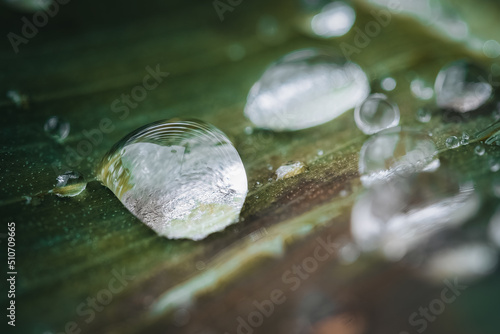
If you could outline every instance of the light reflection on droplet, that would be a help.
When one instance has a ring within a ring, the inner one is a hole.
[[[237,220],[247,192],[247,180],[245,170],[237,151],[226,136],[214,126],[198,121],[159,121],[143,127],[129,134],[113,147],[103,159],[98,170],[98,179],[106,185],[134,215],[160,235],[175,239],[179,238],[202,239],[214,232],[220,231]]]
[[[480,156],[484,155],[485,151],[485,150],[484,146],[480,145],[477,145],[474,150],[475,154],[479,156]]]
[[[446,171],[439,171],[434,173],[422,173],[402,178],[397,178],[387,182],[378,184],[372,188],[358,199],[352,210],[351,221],[351,232],[357,244],[365,251],[372,251],[379,248],[389,259],[398,260],[414,247],[427,240],[430,236],[444,228],[457,226],[465,222],[476,213],[479,207],[479,199],[470,183],[461,184]]]
[[[364,101],[356,107],[354,114],[355,121],[358,128],[366,134],[373,134],[389,128],[397,126],[399,124],[400,116],[400,112],[398,106],[392,102],[383,94],[372,94]]]
[[[459,147],[460,145],[460,140],[455,136],[451,136],[447,138],[445,142],[447,148],[451,148],[450,149]]]
[[[318,36],[327,38],[343,36],[349,31],[355,22],[356,16],[354,9],[345,3],[340,1],[336,1],[326,5],[322,8],[320,13],[316,14],[311,21],[311,29]]]
[[[277,62],[268,67],[266,71],[250,90],[245,108],[245,114],[257,127],[279,131],[290,131],[303,129],[324,123],[337,117],[358,104],[367,97],[370,89],[367,77],[361,68],[343,58],[332,56],[329,52],[316,49],[305,49],[288,54]]]
[[[402,129],[399,127],[384,131],[372,137],[365,142],[360,152],[359,165],[359,171],[363,185],[368,187],[375,183],[388,180],[396,176],[402,176],[421,171],[432,171],[438,168],[440,164],[437,154],[437,149],[435,144],[427,134],[407,129]]]
[[[465,61],[457,61],[446,66],[440,71],[435,81],[436,101],[440,108],[449,109],[460,112],[467,112],[475,110],[482,106],[490,99],[493,89],[491,85],[485,81],[488,75],[483,69],[475,65]]]
[[[416,117],[417,120],[422,123],[427,123],[431,120],[432,116],[432,115],[431,111],[427,108],[426,107],[422,107],[417,110]]]

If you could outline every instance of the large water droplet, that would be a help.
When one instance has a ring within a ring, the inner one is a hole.
[[[407,129],[402,129],[398,127],[386,130],[372,137],[365,142],[360,152],[359,167],[359,172],[361,176],[361,182],[367,187],[379,182],[388,180],[396,176],[406,176],[419,171],[432,171],[439,167],[440,163],[437,154],[438,152],[435,144],[427,134]]]
[[[289,54],[270,66],[250,90],[245,108],[245,115],[258,127],[279,131],[303,129],[321,124],[337,117],[346,111],[354,107],[366,98],[370,89],[367,77],[359,66],[342,58],[335,57],[324,51],[315,49],[306,49]]]
[[[486,103],[491,97],[493,90],[491,85],[485,81],[488,75],[484,70],[477,66],[466,61],[458,61],[450,64],[443,68],[439,73],[435,82],[435,89],[437,97],[437,103],[440,108],[451,109],[458,112],[468,112],[477,109]]]
[[[63,174],[58,176],[56,180],[56,187],[50,192],[62,197],[73,197],[78,195],[83,192],[86,188],[87,183],[86,183],[85,179],[82,175],[77,172],[72,171],[68,171]]]
[[[70,129],[70,123],[56,116],[53,116],[48,119],[44,125],[44,129],[47,134],[58,141],[62,141],[69,135]]]
[[[247,180],[245,170],[237,151],[226,136],[214,126],[198,121],[159,121],[135,130],[120,141],[105,156],[98,171],[98,177],[120,200],[134,215],[160,235],[175,239],[179,238],[202,239],[214,232],[220,231],[237,220],[247,192]]]
[[[465,222],[477,212],[480,202],[471,183],[461,184],[449,171],[439,170],[434,173],[421,173],[403,178],[396,178],[388,182],[378,184],[358,199],[352,210],[351,225],[351,231],[358,245],[365,251],[380,249],[388,258],[399,259],[408,251],[426,240],[435,233],[447,227],[457,226]]]
[[[446,146],[446,147],[451,149],[456,148],[460,146],[460,140],[455,136],[451,136],[447,138],[445,142]]]
[[[355,121],[359,129],[366,134],[373,134],[398,125],[400,118],[400,112],[398,106],[390,101],[384,94],[374,94],[369,96],[366,100],[356,107],[354,114]]]

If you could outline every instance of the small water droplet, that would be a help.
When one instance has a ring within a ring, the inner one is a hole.
[[[495,158],[493,157],[489,159],[489,163],[490,169],[492,172],[498,172],[500,169],[500,162]]]
[[[396,104],[392,103],[384,94],[374,94],[369,96],[366,100],[356,107],[354,116],[357,127],[366,134],[373,134],[381,131],[385,129],[397,126],[399,124],[400,116],[400,111]]]
[[[324,154],[323,150],[318,150],[317,153],[318,156],[322,156]]]
[[[394,78],[390,77],[385,77],[381,82],[381,87],[386,91],[392,91],[396,88],[397,84],[396,80]]]
[[[493,89],[489,83],[485,81],[488,77],[488,73],[478,66],[466,61],[457,61],[445,66],[439,73],[435,82],[435,88],[437,96],[436,100],[439,107],[446,109],[451,109],[455,111],[464,113],[475,110],[484,105],[491,97]]]
[[[307,170],[307,166],[303,163],[299,161],[297,162],[289,162],[286,164],[279,167],[276,171],[276,176],[277,180],[279,180],[289,178],[300,174],[306,171]]]
[[[483,46],[483,51],[486,56],[490,58],[496,58],[500,56],[500,43],[495,40],[489,40],[485,42]]]
[[[460,145],[467,145],[469,143],[470,139],[470,137],[468,133],[467,132],[463,132],[462,136],[460,140]]]
[[[335,118],[357,105],[366,98],[370,89],[367,76],[359,66],[348,61],[344,58],[333,56],[327,51],[316,49],[305,49],[288,54],[267,68],[264,74],[252,87],[247,98],[245,109],[245,114],[257,127],[279,131],[290,131],[303,129],[322,124]]]
[[[481,145],[477,145],[474,150],[475,154],[479,156],[483,156],[485,153],[485,148]]]
[[[15,105],[17,108],[24,109],[28,109],[29,107],[29,99],[27,95],[23,94],[16,90],[9,90],[6,95]]]
[[[377,134],[366,141],[360,151],[359,166],[359,171],[363,185],[369,187],[377,183],[389,180],[397,176],[407,176],[419,171],[434,171],[441,165],[437,154],[438,152],[435,144],[429,136],[423,133],[408,129],[402,129],[398,127],[389,129]]]
[[[432,116],[432,115],[431,111],[427,108],[426,107],[422,107],[417,110],[416,117],[417,120],[422,123],[427,123],[431,120]]]
[[[246,54],[246,50],[242,45],[238,44],[231,44],[226,49],[229,59],[233,61],[238,61],[244,58]]]
[[[59,175],[56,180],[56,186],[51,192],[55,194],[60,197],[73,197],[78,195],[83,192],[86,188],[87,184],[84,177],[80,173],[72,171],[68,171],[63,174]]]
[[[273,170],[273,166],[270,164],[268,164],[267,167],[268,170],[272,171]]]
[[[204,122],[192,120],[160,121],[149,124],[134,131],[121,140],[104,157],[98,170],[98,179],[111,189],[129,211],[160,235],[175,239],[184,238],[199,240],[214,232],[220,231],[237,220],[247,193],[247,179],[243,164],[236,150],[229,140],[220,130]]]
[[[244,132],[245,130],[245,134],[249,135],[253,134],[253,130],[254,131],[252,127],[248,126],[249,127],[245,127]]]
[[[459,147],[460,145],[460,140],[455,136],[451,136],[447,138],[445,143],[447,148],[451,148],[450,149]]]
[[[45,122],[44,127],[45,132],[51,137],[58,141],[62,141],[69,135],[70,131],[70,123],[56,116],[52,116]]]
[[[352,27],[356,18],[356,14],[353,8],[344,2],[340,1],[335,1],[322,6],[324,3],[319,2],[314,9],[318,12],[313,16],[310,22],[310,27],[304,26],[304,30],[307,32],[311,32],[313,36],[325,38],[339,37],[345,35]],[[304,21],[306,25],[309,17],[308,15]],[[314,8],[310,8],[311,12]]]

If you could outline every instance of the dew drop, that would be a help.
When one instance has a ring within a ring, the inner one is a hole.
[[[484,105],[491,97],[493,90],[492,86],[484,80],[490,76],[481,68],[464,60],[454,62],[444,67],[439,73],[435,82],[436,99],[437,103],[440,108],[449,109],[462,113],[475,110]]]
[[[384,94],[372,94],[364,101],[356,107],[354,114],[355,121],[358,128],[366,134],[373,134],[389,128],[397,126],[399,124],[400,116],[400,112],[398,106],[390,101]]]
[[[483,156],[485,153],[485,148],[481,145],[477,145],[474,150],[475,154],[479,156]]]
[[[438,152],[435,144],[427,134],[408,129],[401,129],[401,127],[389,129],[377,134],[366,141],[360,151],[359,166],[359,171],[363,185],[369,187],[375,184],[383,181],[387,181],[397,176],[406,176],[416,172],[425,171],[432,171],[436,169],[441,165],[437,154]]]
[[[341,1],[335,1],[324,5],[317,14],[313,16],[310,24],[310,28],[314,36],[325,38],[339,37],[345,35],[352,27],[356,18],[356,14],[353,8],[347,4]],[[309,32],[308,26],[305,32]]]
[[[456,148],[460,146],[460,140],[455,136],[451,136],[447,138],[445,142],[446,146],[446,147],[451,149]]]
[[[500,169],[500,162],[495,158],[493,157],[489,159],[489,163],[490,169],[492,172],[498,172]]]
[[[300,162],[288,162],[288,163],[279,167],[276,171],[276,176],[277,180],[289,178],[300,174],[306,171],[307,167],[304,163]]]
[[[427,123],[431,120],[432,116],[431,112],[428,108],[424,107],[417,109],[416,118],[417,120],[422,123]]]
[[[470,137],[468,133],[467,132],[463,132],[462,136],[460,140],[460,145],[465,145],[469,144],[470,140]]]
[[[397,83],[395,79],[391,77],[385,77],[381,82],[381,87],[386,91],[393,91],[396,87]]]
[[[279,131],[290,131],[303,129],[322,124],[335,118],[358,104],[366,98],[370,89],[367,76],[359,66],[348,61],[344,58],[335,57],[325,51],[317,49],[305,49],[288,54],[267,68],[265,72],[250,90],[245,108],[245,114],[257,127]]]
[[[28,109],[29,107],[29,99],[27,95],[23,94],[16,90],[9,90],[6,95],[15,105],[17,108],[24,109]]]
[[[69,135],[70,131],[70,123],[56,116],[52,116],[45,122],[44,127],[45,132],[51,137],[58,141],[62,141]]]
[[[247,192],[247,180],[244,167],[236,150],[229,140],[220,130],[204,122],[192,120],[165,120],[149,124],[134,131],[118,142],[104,157],[98,170],[98,179],[112,191],[131,213],[160,235],[173,239],[184,238],[199,240],[214,232],[220,231],[237,220]]]
[[[63,174],[59,175],[56,180],[56,186],[51,192],[60,197],[73,197],[78,195],[83,192],[86,188],[87,184],[84,177],[80,173],[72,171],[68,171]]]
[[[474,215],[479,209],[480,201],[471,183],[461,183],[448,171],[440,169],[433,173],[421,173],[403,178],[396,178],[384,183],[379,183],[359,198],[353,208],[351,216],[351,232],[357,244],[365,251],[371,251],[379,249],[390,259],[399,259],[409,251],[430,238],[430,236],[447,227],[453,227],[461,225]]]
[[[496,58],[500,56],[500,43],[495,40],[489,40],[485,42],[483,46],[483,51],[486,56],[490,58]]]
[[[319,156],[323,156],[324,152],[323,150],[317,150],[317,155]]]

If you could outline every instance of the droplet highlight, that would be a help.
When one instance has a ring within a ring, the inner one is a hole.
[[[364,101],[356,107],[354,114],[355,121],[358,128],[366,134],[373,134],[398,125],[400,120],[400,112],[398,106],[392,102],[383,94],[372,94]]]

